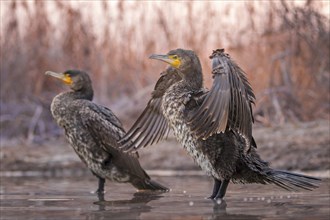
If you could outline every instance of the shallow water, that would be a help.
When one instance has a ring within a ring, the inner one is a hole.
[[[105,201],[99,202],[96,195],[90,192],[97,188],[97,180],[91,176],[57,178],[53,177],[1,177],[0,197],[1,201],[1,219],[86,219],[90,220],[95,219],[173,219],[177,220],[184,219],[284,219],[330,219],[330,208],[329,189],[330,181],[327,179],[323,181],[320,188],[311,192],[302,192],[296,193],[288,192],[271,185],[239,185],[229,184],[225,200],[219,204],[205,198],[211,193],[213,181],[206,176],[194,175],[188,176],[154,176],[154,179],[171,188],[171,192],[163,193],[137,192],[130,184],[118,184],[106,182],[106,190]]]

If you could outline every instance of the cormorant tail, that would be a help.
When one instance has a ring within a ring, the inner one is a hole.
[[[169,189],[168,188],[153,180],[147,178],[143,179],[138,178],[131,182],[133,186],[139,190],[154,190],[165,191],[169,191]]]
[[[268,181],[275,184],[280,187],[285,189],[289,191],[298,191],[302,189],[307,190],[312,190],[319,187],[321,180],[321,179],[314,177],[309,176],[295,173],[287,171],[277,170],[273,170],[272,169],[271,174],[268,178]]]

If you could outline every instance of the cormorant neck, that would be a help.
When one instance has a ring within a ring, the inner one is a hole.
[[[87,100],[92,101],[93,97],[93,89],[91,88],[82,88],[82,89],[74,91],[67,92],[66,94],[73,100],[79,99],[83,99]]]
[[[193,90],[198,90],[202,88],[203,86],[203,78],[202,71],[201,67],[199,68],[190,68],[189,70],[185,71],[186,73],[182,75],[183,80],[188,87]]]
[[[93,91],[90,87],[90,89],[88,88],[84,88],[80,90],[73,92],[76,94],[77,98],[81,99],[85,99],[91,101],[92,101],[93,97]]]

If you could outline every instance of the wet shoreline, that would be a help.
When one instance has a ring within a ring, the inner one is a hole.
[[[105,201],[98,201],[96,195],[90,192],[95,189],[97,182],[93,176],[75,177],[46,177],[42,178],[30,177],[9,177],[1,178],[0,199],[1,220],[55,219],[134,219],[208,219],[212,220],[225,219],[329,219],[330,209],[328,205],[330,201],[329,193],[330,179],[324,179],[319,188],[313,191],[288,192],[272,185],[243,184],[230,184],[225,199],[216,203],[206,198],[211,193],[213,181],[208,176],[187,175],[189,176],[159,176],[154,179],[171,188],[170,192],[163,193],[155,192],[137,192],[130,184],[106,183]]]

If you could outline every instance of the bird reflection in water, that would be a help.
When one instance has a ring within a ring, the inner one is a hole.
[[[149,202],[162,198],[164,192],[158,191],[141,191],[134,193],[132,199],[122,200],[116,200],[106,201],[103,196],[101,199],[100,197],[98,202],[93,203],[98,206],[98,211],[94,211],[87,214],[86,219],[91,219],[89,220],[96,219],[140,219],[139,216],[143,213],[147,213],[152,210],[152,206],[148,205]]]
[[[213,206],[213,212],[210,218],[206,218],[212,220],[235,219],[240,219],[255,220],[262,219],[262,217],[257,215],[239,214],[237,214],[227,213],[227,202],[223,199],[213,200],[214,205]]]

